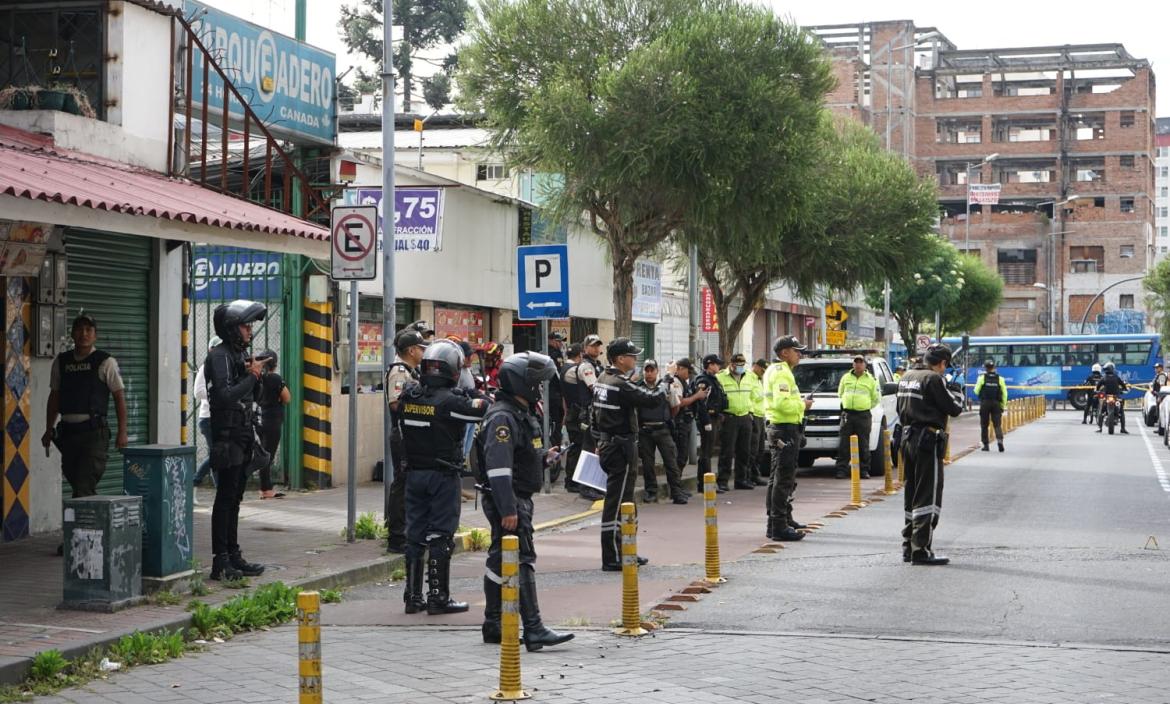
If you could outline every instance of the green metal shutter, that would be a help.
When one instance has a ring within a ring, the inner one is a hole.
[[[129,442],[132,446],[148,443],[151,401],[149,384],[150,362],[150,272],[154,240],[142,237],[71,229],[66,231],[66,249],[68,261],[68,311],[70,320],[82,310],[94,317],[97,323],[97,347],[116,357],[125,386]],[[117,427],[114,405],[111,399],[109,414],[111,433],[109,462],[98,488],[100,494],[122,495],[123,457],[114,447]]]
[[[654,358],[654,324],[634,321],[632,325],[631,341],[638,347],[644,350],[643,354],[639,358],[639,363],[645,360]]]

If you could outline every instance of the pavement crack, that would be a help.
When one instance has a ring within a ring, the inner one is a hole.
[[[1008,626],[1008,622],[1011,616],[1023,613],[1024,607],[1018,591],[1014,589],[1011,590],[1012,596],[1005,606],[1002,616],[997,619],[997,623],[999,635],[1003,635],[1007,630]]]
[[[793,614],[799,611],[799,607],[793,607],[788,609],[780,611],[776,616],[776,620],[779,620],[786,616]]]

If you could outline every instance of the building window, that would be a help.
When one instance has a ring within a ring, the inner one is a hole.
[[[501,180],[506,178],[506,170],[504,164],[478,164],[476,181],[497,180]]]
[[[27,7],[0,12],[0,86],[47,85],[57,82],[77,87],[84,93],[101,120],[105,114],[105,46],[106,40],[104,2],[22,3]],[[69,6],[44,9],[32,7],[54,5]],[[7,1],[4,6],[18,5]]]
[[[1170,196],[1170,187],[1164,186],[1160,187],[1160,191],[1159,195],[1164,198]]]
[[[1135,111],[1120,111],[1120,128],[1132,128],[1135,124]]]
[[[1166,226],[1161,226],[1159,229],[1159,236],[1162,237],[1167,237],[1168,235],[1168,227]]]
[[[998,272],[1007,285],[1016,285],[1029,286],[1036,282],[1035,273],[1038,252],[1034,249],[999,249],[997,253]]]
[[[1121,294],[1119,298],[1119,308],[1124,309],[1134,309],[1135,299],[1134,294]]]
[[[1120,197],[1120,211],[1123,213],[1135,213],[1135,197]]]
[[[1168,247],[1166,246],[1162,246],[1161,249],[1161,253],[1165,254],[1168,250]]]
[[[1104,247],[1099,245],[1091,246],[1073,246],[1069,247],[1070,269],[1071,273],[1098,273],[1104,271]]]
[[[1135,157],[1132,155],[1124,155],[1119,158],[1121,168],[1128,168],[1132,169],[1135,168]]]
[[[1170,217],[1170,208],[1166,207],[1160,207],[1158,213],[1159,217],[1165,218],[1166,217]]]
[[[1119,256],[1122,258],[1132,258],[1135,252],[1134,245],[1130,244],[1124,244],[1120,246]]]
[[[1166,178],[1170,177],[1170,167],[1162,166],[1159,170],[1159,176],[1162,178]],[[1159,147],[1159,151],[1163,150]],[[1159,154],[1160,157],[1164,155]]]

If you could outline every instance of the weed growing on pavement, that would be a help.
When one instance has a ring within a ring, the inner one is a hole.
[[[403,581],[405,578],[405,569],[402,567],[395,567],[391,572],[389,577],[391,581]]]
[[[152,600],[154,604],[162,606],[173,606],[178,605],[181,601],[181,597],[168,589],[169,590],[161,590],[154,595]]]
[[[485,551],[491,546],[491,535],[489,531],[478,528],[470,530],[469,537],[470,546],[472,551]]]
[[[584,617],[572,617],[562,621],[560,625],[568,628],[575,627],[586,627],[590,626],[590,622],[588,618]]]
[[[58,649],[50,649],[36,654],[31,665],[29,677],[34,680],[45,681],[54,679],[67,668],[68,662]]]
[[[186,648],[186,643],[181,630],[171,631],[163,631],[156,633],[146,633],[139,631],[123,636],[109,651],[109,657],[127,667],[145,664],[158,664],[174,658],[181,657]]]
[[[246,589],[252,585],[247,577],[241,577],[236,579],[224,580],[222,583],[224,587],[228,589],[239,590]]]
[[[373,512],[365,512],[360,515],[355,522],[354,530],[355,538],[365,540],[375,540],[386,539],[388,536],[388,531],[386,527],[377,517]],[[346,536],[346,529],[343,529],[341,535]]]
[[[201,562],[197,559],[193,558],[190,562],[190,569],[194,572],[189,581],[191,595],[197,597],[208,596],[212,592],[205,582]]]
[[[321,603],[340,603],[342,600],[342,590],[338,589],[320,589],[319,594]]]

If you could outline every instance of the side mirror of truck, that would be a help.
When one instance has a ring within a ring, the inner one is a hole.
[[[886,382],[882,387],[882,395],[896,395],[898,391],[898,382]]]

